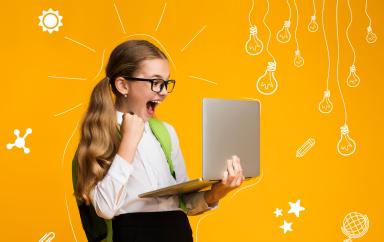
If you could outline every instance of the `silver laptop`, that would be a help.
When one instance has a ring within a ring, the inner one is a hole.
[[[238,100],[231,100],[211,98],[203,98],[203,132],[203,138],[202,143],[203,147],[202,172],[203,177],[185,182],[140,194],[140,198],[164,196],[193,192],[208,188],[213,184],[220,181],[227,166],[227,160],[233,155],[237,155],[240,159],[244,175],[247,179],[260,176],[260,104],[258,101]]]

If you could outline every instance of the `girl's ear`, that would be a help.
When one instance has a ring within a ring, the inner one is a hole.
[[[129,85],[127,81],[122,77],[117,77],[114,82],[115,84],[116,89],[119,91],[121,95],[125,95],[128,94],[129,90]]]

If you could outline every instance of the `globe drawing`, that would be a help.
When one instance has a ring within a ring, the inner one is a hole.
[[[366,234],[368,230],[369,226],[369,220],[367,216],[357,212],[351,212],[346,215],[343,221],[343,224],[341,228],[342,232],[349,238],[343,241],[346,242],[350,242],[353,240],[351,239],[359,238]]]

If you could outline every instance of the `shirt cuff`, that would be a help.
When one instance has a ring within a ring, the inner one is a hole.
[[[132,164],[130,164],[123,158],[120,155],[116,154],[108,171],[108,175],[120,182],[122,184],[126,184],[130,175],[131,175],[134,169]]]
[[[188,214],[191,215],[198,214],[205,211],[216,209],[218,206],[218,202],[215,203],[210,206],[209,206],[205,200],[204,195],[205,192],[196,192],[194,193],[193,193],[185,195],[185,199],[187,208],[188,210]]]
[[[206,192],[201,192],[202,194],[202,199],[205,204],[206,204],[207,210],[209,210],[216,209],[218,206],[219,202],[216,202],[214,203],[210,206],[208,205],[204,197],[204,193]]]

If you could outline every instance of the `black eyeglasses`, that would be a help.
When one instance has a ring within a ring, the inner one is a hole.
[[[157,93],[159,93],[163,90],[164,86],[169,94],[170,93],[173,91],[176,81],[174,80],[153,79],[147,79],[143,78],[131,77],[121,76],[127,80],[140,81],[150,82],[151,84],[151,90]]]

